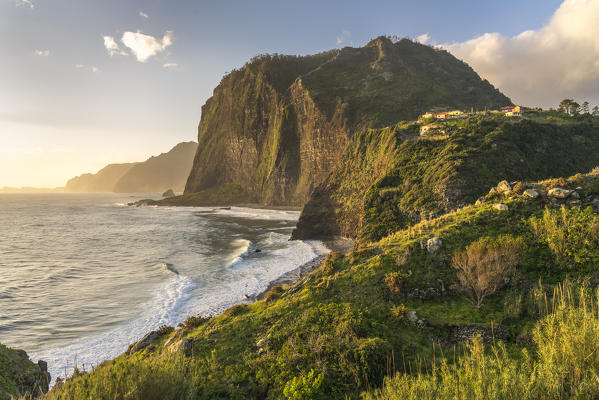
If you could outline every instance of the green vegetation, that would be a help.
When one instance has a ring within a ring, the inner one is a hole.
[[[45,368],[42,370],[41,366],[30,361],[25,351],[8,348],[0,343],[0,400],[8,400],[20,396],[24,396],[37,395],[48,390],[49,377]]]
[[[536,183],[522,182],[519,192],[533,187],[541,194],[535,199],[514,193],[492,193],[482,202],[399,230],[376,242],[362,242],[348,255],[332,253],[321,267],[291,287],[274,289],[268,300],[236,306],[211,319],[196,318],[184,323],[184,329],[167,334],[137,353],[126,354],[66,381],[46,396],[50,399],[102,398],[107,399],[199,399],[223,398],[242,399],[338,399],[366,397],[381,398],[417,398],[422,394],[474,399],[490,392],[497,398],[513,393],[533,398],[544,390],[550,398],[596,397],[597,335],[597,303],[586,295],[576,298],[577,288],[594,285],[597,269],[587,247],[580,247],[579,235],[567,236],[561,245],[570,260],[581,259],[582,263],[565,263],[546,240],[548,230],[580,225],[576,232],[594,232],[599,204],[599,172]],[[519,254],[507,280],[487,294],[478,310],[466,299],[453,263],[454,255],[475,248],[502,250],[508,248]],[[546,193],[558,183],[565,189],[579,188],[580,205],[552,198]],[[425,244],[431,237],[440,237],[443,243],[437,251],[428,251]],[[180,350],[183,339],[192,343],[187,357]],[[510,210],[498,211],[491,204],[503,201]],[[466,347],[460,345],[479,335],[482,341]],[[560,293],[561,281],[572,282]]]
[[[524,348],[518,352],[511,352],[502,342],[485,347],[479,337],[467,346],[465,354],[457,360],[452,361],[442,357],[428,365],[418,364],[418,371],[414,374],[397,374],[394,378],[386,379],[382,389],[364,395],[365,400],[458,399],[590,399],[599,397],[599,319],[597,293],[582,289],[578,293],[571,286],[557,287],[550,301],[552,311],[536,323],[531,332],[532,341],[530,349]]]
[[[314,193],[302,212],[295,236],[299,238],[319,237],[324,232],[374,241],[394,231],[472,203],[498,182],[505,179],[511,181],[530,180],[569,175],[590,169],[599,164],[599,119],[591,117],[574,118],[563,113],[549,111],[534,113],[532,119],[510,118],[502,115],[482,116],[442,123],[447,133],[441,137],[420,137],[414,134],[415,129],[408,123],[401,123],[387,128],[356,133],[340,162],[327,179]]]

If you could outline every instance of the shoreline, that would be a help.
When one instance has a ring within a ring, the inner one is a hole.
[[[292,286],[299,282],[305,277],[322,265],[328,254],[335,252],[347,254],[353,250],[356,241],[349,239],[337,238],[335,239],[321,241],[331,252],[327,254],[318,256],[311,260],[283,274],[276,279],[272,281],[267,285],[266,289],[261,292],[249,297],[248,298],[250,304],[264,299],[265,295],[273,288],[277,286]]]

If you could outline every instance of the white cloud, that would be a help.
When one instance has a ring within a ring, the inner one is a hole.
[[[416,41],[422,44],[427,44],[430,40],[431,39],[428,33],[425,33],[416,37]]]
[[[78,68],[82,68],[85,66],[82,64],[76,64],[75,67]]]
[[[126,51],[121,50],[119,46],[115,40],[114,37],[110,36],[103,36],[104,44],[104,46],[108,52],[110,56],[119,55],[127,55]]]
[[[178,69],[179,65],[176,63],[166,63],[162,65],[164,66],[163,67],[167,69]]]
[[[342,35],[337,36],[336,39],[337,45],[341,45],[349,43],[348,42],[348,40],[350,44],[353,44],[352,40],[351,42],[350,39],[352,34],[351,31],[347,30],[345,30],[340,34]]]
[[[164,51],[169,46],[172,44],[172,39],[173,35],[172,31],[166,31],[162,39],[159,39],[149,35],[144,34],[138,31],[139,32],[125,32],[120,40],[136,57],[138,61],[145,62],[150,58]]]
[[[22,7],[29,7],[30,9],[34,9],[35,7],[33,3],[29,0],[16,0],[16,5]]]
[[[35,50],[35,55],[36,55],[40,57],[48,57],[50,55],[50,51],[48,50]]]
[[[144,17],[142,18],[148,19],[149,17],[150,16],[146,13],[142,11],[140,11],[139,14],[139,16]]]
[[[488,33],[465,42],[442,45],[445,49],[470,64],[482,77],[486,78],[516,102],[527,105],[555,106],[564,97],[573,97],[580,102],[587,100],[595,103],[599,103],[599,23],[599,0],[564,0],[547,24],[539,30],[529,30],[513,37],[505,37],[498,33]]]

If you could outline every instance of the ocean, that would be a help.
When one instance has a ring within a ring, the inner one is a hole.
[[[27,351],[32,360],[47,360],[53,380],[71,373],[74,365],[87,370],[104,360],[116,357],[147,333],[163,325],[175,326],[189,315],[214,315],[264,290],[272,280],[329,251],[320,241],[288,241],[299,216],[298,211],[208,207],[132,207],[125,204],[149,196],[108,194],[0,194],[0,343]]]

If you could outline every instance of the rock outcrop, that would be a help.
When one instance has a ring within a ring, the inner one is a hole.
[[[186,194],[201,192],[226,185],[240,185],[262,204],[304,205],[317,186],[324,181],[337,163],[355,132],[370,127],[382,127],[400,120],[416,119],[419,114],[435,106],[469,108],[473,106],[488,107],[510,104],[510,100],[481,78],[467,65],[445,51],[418,44],[405,39],[395,43],[381,36],[362,48],[345,48],[305,57],[275,55],[259,57],[226,76],[203,107],[201,121],[198,128],[198,149],[185,190]]]
[[[39,360],[37,364],[32,362],[24,350],[11,349],[1,344],[0,345],[0,400],[9,400],[12,398],[23,396],[31,396],[36,397],[48,391],[50,380],[50,375],[47,370],[47,362]]]

